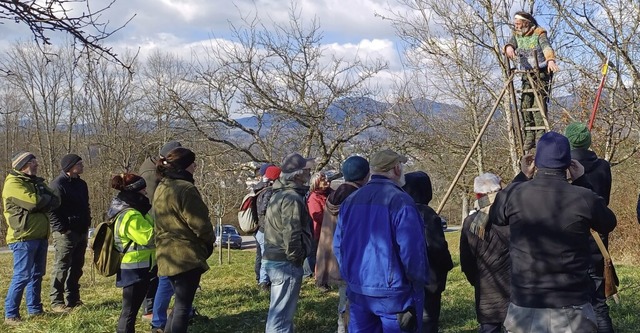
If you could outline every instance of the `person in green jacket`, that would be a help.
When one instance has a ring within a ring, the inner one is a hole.
[[[154,293],[157,287],[154,234],[154,221],[149,213],[151,205],[146,195],[146,182],[142,177],[129,173],[114,176],[111,180],[111,187],[119,191],[118,195],[113,199],[107,213],[107,218],[114,221],[114,235],[115,247],[124,254],[119,270],[116,275],[116,286],[123,288],[123,300],[121,314],[118,322],[117,333],[134,333],[137,314],[148,291]]]
[[[32,316],[39,315],[44,313],[41,297],[41,289],[42,279],[46,271],[46,258],[50,231],[48,214],[60,204],[59,198],[51,189],[46,186],[44,179],[37,177],[38,163],[35,155],[29,152],[19,152],[12,157],[12,169],[6,177],[2,193],[5,220],[8,226],[6,241],[13,254],[13,275],[5,301],[5,325],[15,325],[21,322],[19,309],[23,293],[26,287],[26,302],[28,314]]]
[[[193,173],[195,169],[195,154],[187,148],[179,147],[172,150],[163,158],[158,161],[157,169],[159,182],[154,195],[153,204],[153,212],[156,222],[155,226],[158,266],[158,275],[168,277],[175,292],[175,299],[173,311],[167,320],[164,333],[183,333],[187,331],[188,320],[194,297],[202,274],[209,269],[206,261],[212,253],[215,240],[215,232],[209,216],[209,211],[194,183]]]

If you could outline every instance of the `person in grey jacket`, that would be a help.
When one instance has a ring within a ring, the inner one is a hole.
[[[311,170],[314,164],[312,159],[307,159],[296,153],[286,156],[281,166],[281,174],[279,179],[274,182],[272,195],[267,208],[265,226],[265,249],[262,262],[271,281],[270,305],[266,323],[266,332],[294,332],[293,322],[302,281],[303,270],[302,265],[305,258],[312,250],[311,225],[311,218],[307,210],[304,197],[309,188],[305,184],[310,180]]]

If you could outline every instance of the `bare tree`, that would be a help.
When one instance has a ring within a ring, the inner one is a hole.
[[[635,51],[640,45],[640,38],[637,33],[640,28],[640,6],[637,2],[596,0],[588,3],[572,0],[553,0],[548,2],[556,12],[552,22],[556,28],[558,34],[562,36],[559,51],[569,71],[573,72],[572,87],[578,107],[585,107],[574,111],[576,120],[586,121],[594,101],[594,93],[601,78],[601,67],[609,60],[609,73],[599,108],[594,137],[601,139],[594,142],[594,148],[600,150],[603,157],[615,165],[628,159],[640,150],[640,118],[638,92],[640,81],[640,60]]]
[[[292,11],[289,26],[274,25],[270,30],[257,20],[246,21],[246,27],[232,27],[233,42],[219,41],[213,43],[204,56],[199,58],[194,70],[195,76],[191,81],[197,91],[192,100],[176,94],[176,101],[195,129],[211,141],[222,144],[254,161],[276,161],[291,150],[296,150],[304,154],[318,156],[319,160],[318,168],[324,167],[341,147],[365,131],[381,126],[383,110],[371,108],[373,90],[367,88],[367,82],[384,68],[385,64],[375,60],[368,63],[357,59],[347,60],[326,55],[321,43],[322,35],[318,24],[314,19],[307,27],[303,26],[301,18]]]
[[[37,44],[45,54],[49,54],[44,47],[52,44],[48,33],[57,32],[66,32],[83,48],[87,48],[106,58],[113,60],[126,68],[130,68],[130,64],[125,64],[110,47],[103,46],[104,40],[124,27],[135,15],[130,18],[122,25],[114,28],[109,26],[109,21],[102,21],[102,16],[114,4],[115,0],[110,1],[106,6],[102,4],[96,8],[91,8],[89,0],[50,0],[46,1],[26,0],[0,0],[0,23],[4,20],[26,24],[31,31]],[[80,10],[80,5],[84,6],[85,10]]]

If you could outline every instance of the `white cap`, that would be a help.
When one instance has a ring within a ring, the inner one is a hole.
[[[485,173],[475,178],[474,183],[474,193],[485,194],[495,192],[501,190],[501,179],[497,175],[490,173]]]

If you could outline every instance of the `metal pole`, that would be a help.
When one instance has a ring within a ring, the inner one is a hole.
[[[227,255],[228,253],[227,260],[228,258],[227,263],[230,264],[231,252],[230,234],[228,234],[227,241]]]
[[[512,72],[508,79],[496,101],[493,106],[492,110],[488,115],[476,139],[465,158],[459,170],[447,191],[443,199],[440,203],[436,211],[438,215],[442,210],[453,190],[466,166],[479,143],[502,99],[509,87],[513,78],[514,74]]]
[[[222,265],[222,219],[223,218],[219,217],[216,219],[218,220],[217,225],[218,232],[218,236],[220,240],[219,251],[219,265]]]

